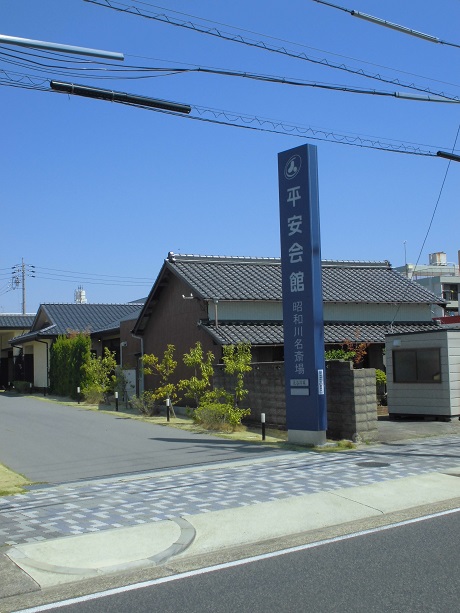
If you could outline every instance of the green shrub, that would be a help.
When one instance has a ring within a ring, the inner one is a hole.
[[[86,385],[81,389],[83,396],[85,400],[88,404],[97,404],[102,403],[105,397],[104,390],[103,386],[96,383],[91,383]]]
[[[387,379],[386,374],[385,372],[379,369],[376,369],[376,381],[377,385],[384,385],[387,383]]]
[[[158,415],[161,409],[161,405],[155,393],[151,391],[147,390],[142,393],[139,397],[131,397],[130,404],[132,408],[139,411],[142,415],[149,416]]]
[[[331,349],[325,351],[325,360],[342,360],[351,361],[355,357],[356,353],[355,351],[348,351],[344,349]]]
[[[231,403],[209,402],[203,402],[194,412],[193,417],[195,421],[207,429],[216,430],[233,431],[241,425],[242,418],[250,414],[250,409],[241,409],[234,407]]]
[[[30,392],[30,382],[24,381],[14,381],[13,384],[14,389],[19,393],[23,394],[27,392]]]

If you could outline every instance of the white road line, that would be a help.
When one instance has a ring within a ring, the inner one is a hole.
[[[362,536],[381,532],[398,527],[412,524],[460,512],[460,507],[453,509],[439,512],[375,528],[360,531],[353,533],[273,552],[250,557],[179,574],[112,589],[66,600],[12,612],[13,613],[38,613],[93,600],[166,583],[243,565],[305,550]]]

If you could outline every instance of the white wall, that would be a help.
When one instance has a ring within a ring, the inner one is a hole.
[[[47,375],[47,349],[49,349],[49,345],[46,341],[38,343],[34,343],[30,347],[33,347],[34,363],[34,386],[42,388],[48,387],[49,383]],[[27,350],[29,346],[25,346]]]
[[[460,330],[441,329],[439,331],[389,336],[386,339],[387,390],[389,414],[448,416],[460,415]],[[441,372],[441,381],[437,383],[394,383],[393,378],[393,351],[400,349],[425,349],[428,348],[436,348],[440,349]]]

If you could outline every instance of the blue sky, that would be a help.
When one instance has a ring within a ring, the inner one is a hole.
[[[367,141],[413,146],[430,153],[453,148],[460,122],[460,107],[455,104],[428,103],[197,73],[157,75],[148,79],[126,79],[126,71],[110,81],[73,72],[71,76],[39,72],[24,48],[2,45],[0,82],[30,74],[42,79],[46,89],[50,78],[192,104],[192,117],[199,117],[196,107],[277,120],[294,126],[317,129],[320,140],[230,127],[107,102],[37,90],[1,86],[1,167],[0,312],[21,312],[22,291],[8,291],[11,267],[23,262],[36,267],[36,277],[26,279],[27,312],[35,312],[41,302],[72,302],[75,289],[82,284],[90,302],[124,302],[147,295],[167,253],[279,257],[277,153],[306,143],[318,145],[322,247],[323,259],[360,260],[388,260],[395,266],[404,264],[404,246],[410,263],[416,261],[439,197],[437,212],[420,261],[427,262],[429,252],[446,251],[448,261],[457,261],[460,165],[452,162],[441,193],[448,162],[437,157],[404,154],[340,144],[333,140],[358,136]],[[312,57],[459,97],[460,48],[426,42],[361,20],[311,0],[232,2],[167,0],[155,6],[150,1],[120,0],[125,5],[210,27],[217,21],[222,31]],[[126,65],[168,68],[189,65],[390,92],[412,90],[313,63],[101,7],[81,0],[18,0],[0,3],[1,34],[123,52]],[[459,43],[460,1],[440,0],[435,6],[426,0],[409,1],[341,0],[338,4],[425,32],[451,43]],[[22,58],[21,65],[7,63],[12,54]]]

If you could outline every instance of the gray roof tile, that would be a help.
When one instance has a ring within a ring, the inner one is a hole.
[[[55,324],[55,329],[52,334],[66,334],[69,330],[82,331],[87,330],[94,333],[113,328],[116,322],[118,322],[127,315],[132,314],[137,315],[142,305],[132,304],[96,304],[88,303],[84,304],[72,303],[67,304],[43,304],[41,307],[47,315],[50,323]]]
[[[438,325],[433,322],[407,323],[394,323],[391,329],[389,322],[359,323],[334,323],[326,322],[324,326],[325,344],[340,344],[347,340],[354,342],[383,343],[385,339],[385,334],[427,331],[439,329]],[[281,322],[220,322],[218,328],[209,322],[200,324],[219,344],[225,345],[243,342],[249,342],[253,345],[259,346],[264,345],[282,345],[284,341],[283,326]]]
[[[32,326],[35,316],[30,314],[22,315],[24,314],[0,314],[0,329],[9,330],[19,330],[28,329]]]
[[[170,255],[166,265],[188,284],[194,294],[205,299],[234,300],[282,300],[281,273],[281,261],[277,258],[244,258],[230,257]],[[394,270],[388,262],[322,261],[323,302],[400,303],[443,303],[441,299],[414,281],[410,281],[400,273]]]
[[[18,342],[23,342],[38,337],[53,337],[73,331],[96,333],[101,333],[119,328],[120,321],[131,314],[133,319],[137,318],[143,305],[134,303],[116,304],[68,303],[66,304],[41,304],[35,317],[31,331],[26,334],[12,339]],[[38,327],[38,322],[43,320],[44,315],[47,323],[41,328]]]

